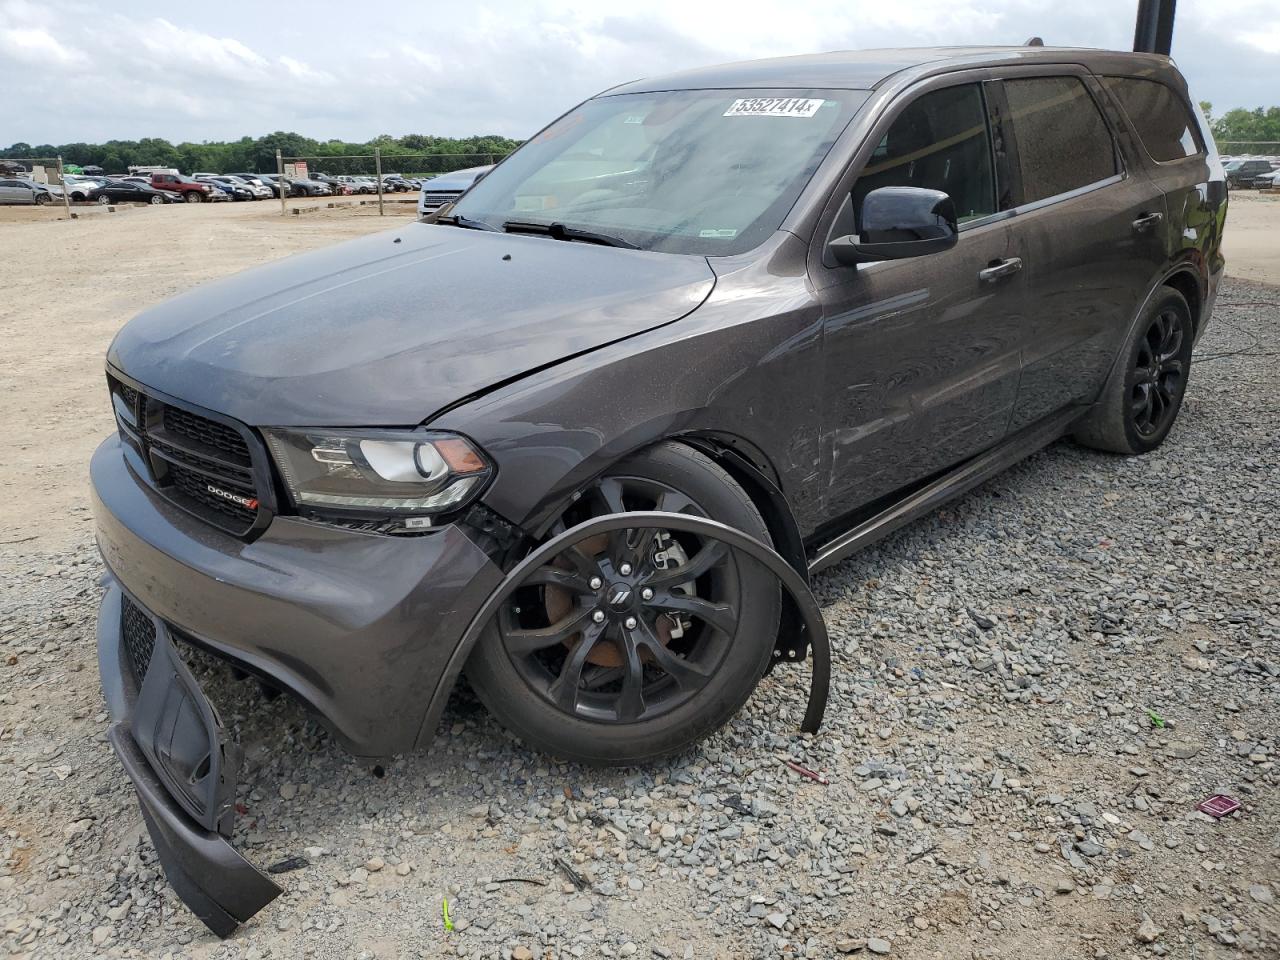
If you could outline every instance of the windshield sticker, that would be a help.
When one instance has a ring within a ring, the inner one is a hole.
[[[737,229],[703,229],[699,231],[699,238],[731,239],[737,236]]]
[[[728,117],[749,116],[812,118],[825,101],[821,99],[767,97],[765,98],[748,98],[735,100],[722,116]]]

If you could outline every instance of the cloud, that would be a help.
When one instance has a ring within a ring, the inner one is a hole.
[[[123,5],[101,0],[0,0],[0,76],[6,92],[4,135],[34,143],[160,136],[174,141],[224,139],[288,128],[320,138],[363,140],[380,133],[501,133],[524,137],[581,100],[617,83],[721,62],[835,49],[990,43],[1017,44],[1036,34],[1053,44],[1126,48],[1131,44],[1135,3],[1095,0],[1049,5],[1040,0],[914,0],[906,4],[876,0],[814,0],[786,5],[738,0],[652,0],[641,6],[603,0],[492,0],[424,5],[389,29],[351,29],[358,16],[343,0],[314,0],[283,18],[254,0],[224,0],[214,9],[143,0]],[[1211,0],[1182,0],[1173,52],[1198,97],[1213,101],[1218,113],[1280,92],[1280,84],[1258,81],[1280,77],[1280,29],[1272,24],[1274,0],[1235,0],[1232,22],[1268,24],[1252,31],[1223,29],[1220,10]]]
[[[0,31],[0,52],[16,61],[37,66],[67,67],[85,61],[84,54],[73,48],[65,46],[43,29],[33,28],[11,28]]]

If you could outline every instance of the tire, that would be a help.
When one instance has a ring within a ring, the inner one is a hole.
[[[163,197],[156,195],[158,196],[152,196],[148,202],[152,205],[162,205],[164,201]]]
[[[51,202],[51,195],[43,193],[37,193],[34,199],[36,205],[42,206],[47,205]]]
[[[1188,304],[1180,292],[1163,286],[1150,300],[1120,354],[1120,365],[1108,382],[1097,404],[1074,434],[1076,441],[1091,448],[1127,455],[1140,455],[1156,449],[1167,437],[1179,413],[1190,373],[1194,326]]]
[[[110,197],[106,195],[101,195],[96,200],[97,204],[102,205],[109,205],[113,202]]]
[[[203,193],[193,190],[187,192],[184,197],[184,201],[188,203],[201,203],[205,201],[205,197]]]
[[[710,571],[691,581],[695,602],[737,611],[731,630],[714,628],[693,614],[682,622],[678,640],[669,613],[653,612],[642,627],[685,667],[694,662],[702,672],[683,681],[658,665],[657,658],[646,650],[637,688],[644,691],[639,717],[624,719],[623,693],[611,701],[613,681],[593,690],[588,674],[600,677],[626,672],[619,613],[613,611],[591,647],[572,687],[570,708],[553,702],[555,658],[562,657],[565,665],[587,634],[585,630],[534,654],[510,654],[506,639],[513,617],[543,614],[518,591],[508,609],[500,612],[473,650],[465,669],[470,684],[488,709],[506,728],[539,750],[569,760],[603,766],[633,765],[678,753],[723,726],[746,702],[770,662],[777,634],[780,608],[780,586],[765,569],[727,554]],[[677,443],[662,443],[620,462],[568,509],[548,536],[591,516],[653,507],[709,516],[770,544],[766,525],[749,497],[725,471],[699,452]],[[608,595],[616,585],[607,582],[593,595],[584,595],[566,612],[609,607]],[[706,546],[666,535],[664,565],[675,543],[688,544],[681,567]],[[523,587],[546,606],[545,620],[553,621],[549,587]],[[656,541],[637,545],[648,559],[637,567],[651,568]],[[551,657],[550,670],[533,658]],[[608,557],[612,548],[601,546],[599,557]],[[676,596],[670,588],[658,598]]]

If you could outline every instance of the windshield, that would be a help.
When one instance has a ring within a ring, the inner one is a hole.
[[[481,179],[448,213],[499,230],[507,223],[555,225],[620,239],[624,245],[662,252],[720,255],[739,253],[755,246],[776,230],[834,142],[869,94],[861,90],[696,90],[608,96],[591,99],[541,132]]]
[[[1224,169],[1230,171],[1238,169],[1244,165],[1245,161],[1241,160],[1233,160],[1225,165]]]

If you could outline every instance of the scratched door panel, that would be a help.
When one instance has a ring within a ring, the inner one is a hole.
[[[1010,249],[1009,231],[1002,222],[966,228],[953,250],[920,258],[860,265],[851,281],[825,290],[826,422],[830,446],[829,508],[833,514],[850,511],[896,489],[959,462],[997,443],[1005,434],[1017,391],[1020,366],[1019,348],[1026,296],[1025,280],[1020,272],[993,282],[978,279],[980,270],[1018,254]]]

